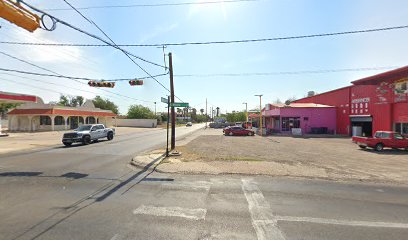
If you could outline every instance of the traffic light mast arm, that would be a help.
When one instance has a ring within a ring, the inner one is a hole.
[[[32,32],[39,28],[40,26],[40,17],[24,8],[18,3],[8,0],[0,0],[0,17],[5,19],[12,23],[16,24],[16,25],[25,29],[28,31]]]

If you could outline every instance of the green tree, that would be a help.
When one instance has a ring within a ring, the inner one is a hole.
[[[4,103],[0,103],[0,116],[5,115],[9,110],[18,106],[20,104],[16,103],[18,104]]]
[[[60,98],[59,102],[56,104],[59,105],[63,106],[76,107],[81,106],[84,102],[84,97],[80,96],[69,96],[61,95]]]
[[[200,109],[201,116],[202,115],[203,115],[205,110],[204,109]]]
[[[230,122],[245,122],[246,120],[246,116],[245,112],[235,112],[235,111],[232,113],[228,113],[226,116],[227,121]]]
[[[158,117],[147,107],[142,106],[144,105],[131,105],[129,108],[127,115],[128,118],[131,119],[155,119]]]
[[[117,114],[119,113],[118,106],[113,102],[108,99],[103,99],[102,97],[98,96],[97,96],[92,100],[95,106],[96,107],[105,110],[110,110],[114,113]]]

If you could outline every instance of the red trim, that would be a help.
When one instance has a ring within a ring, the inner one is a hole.
[[[389,71],[372,76],[353,81],[352,83],[356,85],[357,85],[369,82],[371,84],[376,84],[380,81],[391,80],[399,79],[401,78],[408,77],[408,66],[406,66],[401,68],[400,68]]]
[[[9,100],[20,101],[33,102],[37,102],[37,97],[35,96],[26,95],[22,95],[4,94],[0,93],[0,100]]]
[[[35,115],[60,115],[81,116],[92,116],[109,117],[113,117],[117,116],[117,115],[111,112],[105,112],[85,111],[78,110],[62,109],[14,109],[7,114],[12,115],[30,115],[28,114]]]

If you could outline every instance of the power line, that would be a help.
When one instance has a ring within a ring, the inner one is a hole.
[[[55,83],[43,81],[38,79],[31,78],[17,75],[8,73],[0,73],[1,74],[10,76],[19,78],[24,79],[30,80],[47,84],[52,85],[58,86],[61,87],[68,88],[79,91],[84,92],[95,94],[94,92],[81,89],[68,86],[64,85],[60,85],[59,83]],[[24,85],[26,84],[25,82]]]
[[[408,28],[408,25],[400,25],[402,26],[397,26],[378,28],[366,29],[360,30],[346,31],[326,33],[303,35],[280,37],[267,38],[247,39],[238,40],[218,41],[194,42],[168,43],[146,44],[117,44],[116,47],[150,47],[173,46],[200,45],[228,44],[247,43],[263,42],[274,41],[291,40],[312,38],[321,37],[325,37],[347,35],[354,34],[369,33],[385,31],[399,30]],[[44,43],[22,42],[4,41],[0,41],[1,44],[24,45],[54,46],[66,46],[89,47],[103,47],[112,46],[109,44],[90,44],[68,43]]]
[[[67,79],[76,80],[81,80],[92,81],[96,80],[96,78],[76,77],[61,75],[53,74],[49,74],[33,72],[18,70],[14,69],[10,69],[0,68],[0,71],[12,72],[24,74],[40,76],[51,77],[63,78]],[[112,79],[100,80],[103,81],[115,82],[118,81],[126,81],[133,80],[136,78],[127,78],[125,79]],[[151,78],[150,75],[149,77],[137,78],[136,79],[144,79]],[[167,75],[167,73],[163,74],[156,75],[156,77],[161,76]]]
[[[105,5],[97,6],[77,7],[76,9],[80,10],[99,9],[103,9],[122,8],[126,8],[147,7],[156,7],[175,6],[196,5],[218,4],[227,3],[251,2],[257,2],[262,0],[224,0],[222,1],[215,1],[193,2],[189,2],[173,3],[169,3],[147,4],[138,4],[116,5]],[[50,11],[62,11],[73,10],[69,8],[48,8],[50,9],[45,9],[43,10]]]
[[[63,24],[83,33],[88,35],[97,39],[107,44],[108,44],[124,53],[131,61],[151,78],[154,80],[161,86],[169,92],[171,91],[166,87],[159,81],[142,67],[128,55],[131,55],[125,50],[117,46],[117,44],[99,27],[95,22],[91,20],[86,17],[78,10],[66,0],[62,0],[68,5],[86,20],[90,23],[94,25],[99,31],[103,33],[103,35],[111,41],[111,43],[110,43],[103,39],[94,35],[88,33],[65,22],[60,22],[63,23]],[[175,96],[178,99],[183,102],[179,97]],[[60,21],[56,18],[55,19],[56,21]]]
[[[129,55],[147,63],[164,68],[166,68],[165,67],[161,65],[145,59],[136,55],[133,54],[113,44],[112,44],[100,37],[85,31],[68,23],[49,14],[29,4],[22,0],[19,0],[19,2],[25,5],[33,10],[42,14],[42,18],[45,16],[49,17],[52,21],[53,24],[52,27],[45,27],[45,25],[42,21],[43,29],[50,31],[51,31],[55,30],[57,22],[58,23],[60,23],[77,31],[96,39],[100,41],[123,52],[125,52]]]
[[[313,70],[293,71],[268,72],[246,73],[225,73],[203,74],[183,74],[175,75],[173,76],[180,77],[197,77],[201,78],[214,77],[237,77],[256,76],[260,76],[283,75],[288,75],[311,74],[333,73],[342,72],[354,72],[367,71],[384,70],[388,70],[398,68],[398,66],[387,66],[385,67],[376,67],[356,68],[334,69]]]
[[[30,65],[48,72],[50,72],[60,76],[64,76],[56,72],[29,62],[27,61],[11,55],[0,51],[0,53],[4,55],[19,61]],[[151,101],[143,100],[131,97],[121,94],[109,91],[110,90],[100,88],[99,90],[104,91],[108,93],[123,97],[125,98],[143,102],[153,102]],[[74,79],[70,79],[81,84],[88,86],[87,84],[80,81],[81,80]]]

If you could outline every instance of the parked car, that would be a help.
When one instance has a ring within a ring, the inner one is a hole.
[[[192,122],[187,122],[186,125],[188,127],[192,126]]]
[[[92,141],[96,141],[103,138],[107,138],[107,140],[112,140],[114,137],[115,133],[115,129],[111,128],[107,128],[102,124],[94,124],[92,125],[83,125],[79,127],[72,132],[65,133],[63,136],[62,143],[66,146],[70,146],[74,143],[81,143],[84,145],[90,144]]]
[[[398,133],[389,131],[377,131],[374,136],[375,137],[362,137],[356,136],[352,137],[352,141],[357,144],[360,148],[364,149],[368,147],[373,148],[377,151],[381,151],[385,148],[389,148],[398,149],[402,148],[406,150],[408,150],[408,139]]]
[[[238,126],[234,126],[230,127],[227,127],[223,129],[223,133],[226,135],[232,136],[236,135],[237,136],[245,136],[243,135],[254,136],[255,134],[255,132],[254,131],[250,129],[246,129],[242,127]]]

